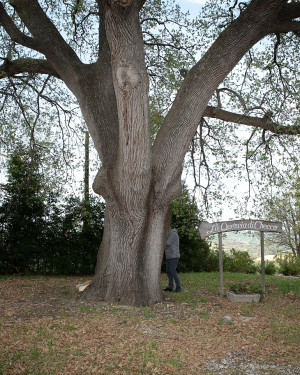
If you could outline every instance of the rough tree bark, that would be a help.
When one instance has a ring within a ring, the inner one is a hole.
[[[284,0],[252,0],[244,12],[219,37],[204,56],[188,73],[168,114],[157,135],[155,142],[151,145],[148,96],[148,79],[145,65],[143,40],[139,22],[139,10],[143,1],[131,0],[98,0],[100,19],[100,45],[99,58],[96,63],[88,65],[82,63],[45,14],[37,1],[14,0],[10,2],[32,35],[26,37],[15,25],[6,12],[4,7],[0,2],[0,21],[13,41],[41,52],[46,58],[45,62],[39,61],[34,67],[27,58],[23,72],[33,70],[51,74],[62,79],[77,98],[92,138],[102,163],[93,185],[94,190],[106,199],[105,227],[103,240],[99,251],[95,276],[90,285],[83,293],[83,298],[96,299],[133,305],[147,305],[161,301],[160,270],[169,219],[170,202],[180,194],[182,165],[187,148],[206,109],[209,100],[218,86],[248,50],[267,34],[275,32],[300,31],[299,23],[293,20],[300,14],[300,4],[289,4]],[[21,72],[20,64],[16,61],[2,66],[2,78]]]

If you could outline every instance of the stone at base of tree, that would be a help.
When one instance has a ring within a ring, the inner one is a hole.
[[[229,300],[233,302],[259,302],[260,300],[260,294],[237,294],[233,292],[229,291],[226,291],[226,295]]]
[[[81,292],[91,283],[91,280],[90,280],[86,282],[81,284],[77,284],[76,287],[80,293]]]

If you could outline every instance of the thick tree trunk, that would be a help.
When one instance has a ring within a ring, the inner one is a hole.
[[[98,256],[95,276],[91,284],[83,293],[84,298],[90,300],[100,300],[138,306],[153,304],[162,300],[162,294],[160,284],[160,272],[163,254],[164,244],[169,224],[169,210],[162,207],[158,207],[149,200],[148,209],[142,210],[134,217],[131,210],[121,210],[113,204],[107,207],[105,217],[105,226],[104,235]]]
[[[104,236],[99,253],[95,277],[91,285],[86,290],[83,296],[89,299],[101,298],[107,301],[117,301],[121,303],[133,305],[144,305],[153,303],[161,300],[159,277],[160,269],[163,253],[168,203],[172,201],[165,200],[163,206],[156,205],[154,198],[151,143],[150,130],[148,94],[149,89],[145,62],[143,42],[139,21],[139,9],[136,3],[129,7],[122,8],[117,3],[107,4],[105,6],[105,19],[106,33],[110,51],[111,76],[115,97],[115,109],[117,113],[118,135],[112,142],[118,142],[117,146],[109,163],[104,163],[93,185],[94,190],[105,198],[107,206],[106,211]]]

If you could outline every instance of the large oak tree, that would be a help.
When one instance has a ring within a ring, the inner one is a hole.
[[[103,196],[106,202],[105,225],[104,237],[99,251],[95,276],[91,284],[84,292],[84,297],[135,305],[147,305],[161,300],[160,279],[160,269],[169,221],[169,204],[180,194],[182,166],[185,154],[202,117],[208,116],[259,127],[278,134],[300,134],[296,126],[279,126],[266,118],[256,119],[226,112],[219,108],[208,107],[208,103],[214,92],[250,48],[267,35],[300,31],[300,5],[299,1],[275,0],[253,0],[246,3],[239,16],[228,25],[198,62],[188,71],[172,105],[164,119],[153,143],[151,139],[149,113],[149,85],[145,59],[144,41],[139,18],[141,9],[149,2],[144,0],[96,0],[99,25],[99,48],[97,60],[90,64],[83,62],[55,26],[56,20],[51,20],[47,14],[47,3],[35,0],[0,1],[0,23],[13,42],[35,51],[45,57],[35,59],[24,56],[17,59],[7,59],[1,67],[1,78],[12,77],[24,72],[49,74],[64,82],[77,99],[102,164],[93,184],[94,191]],[[16,13],[22,23],[16,22]],[[81,2],[73,2],[79,6]]]

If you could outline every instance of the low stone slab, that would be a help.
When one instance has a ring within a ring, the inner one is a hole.
[[[233,302],[259,302],[260,300],[260,294],[237,294],[233,292],[229,291],[226,291],[226,295],[229,300]]]

